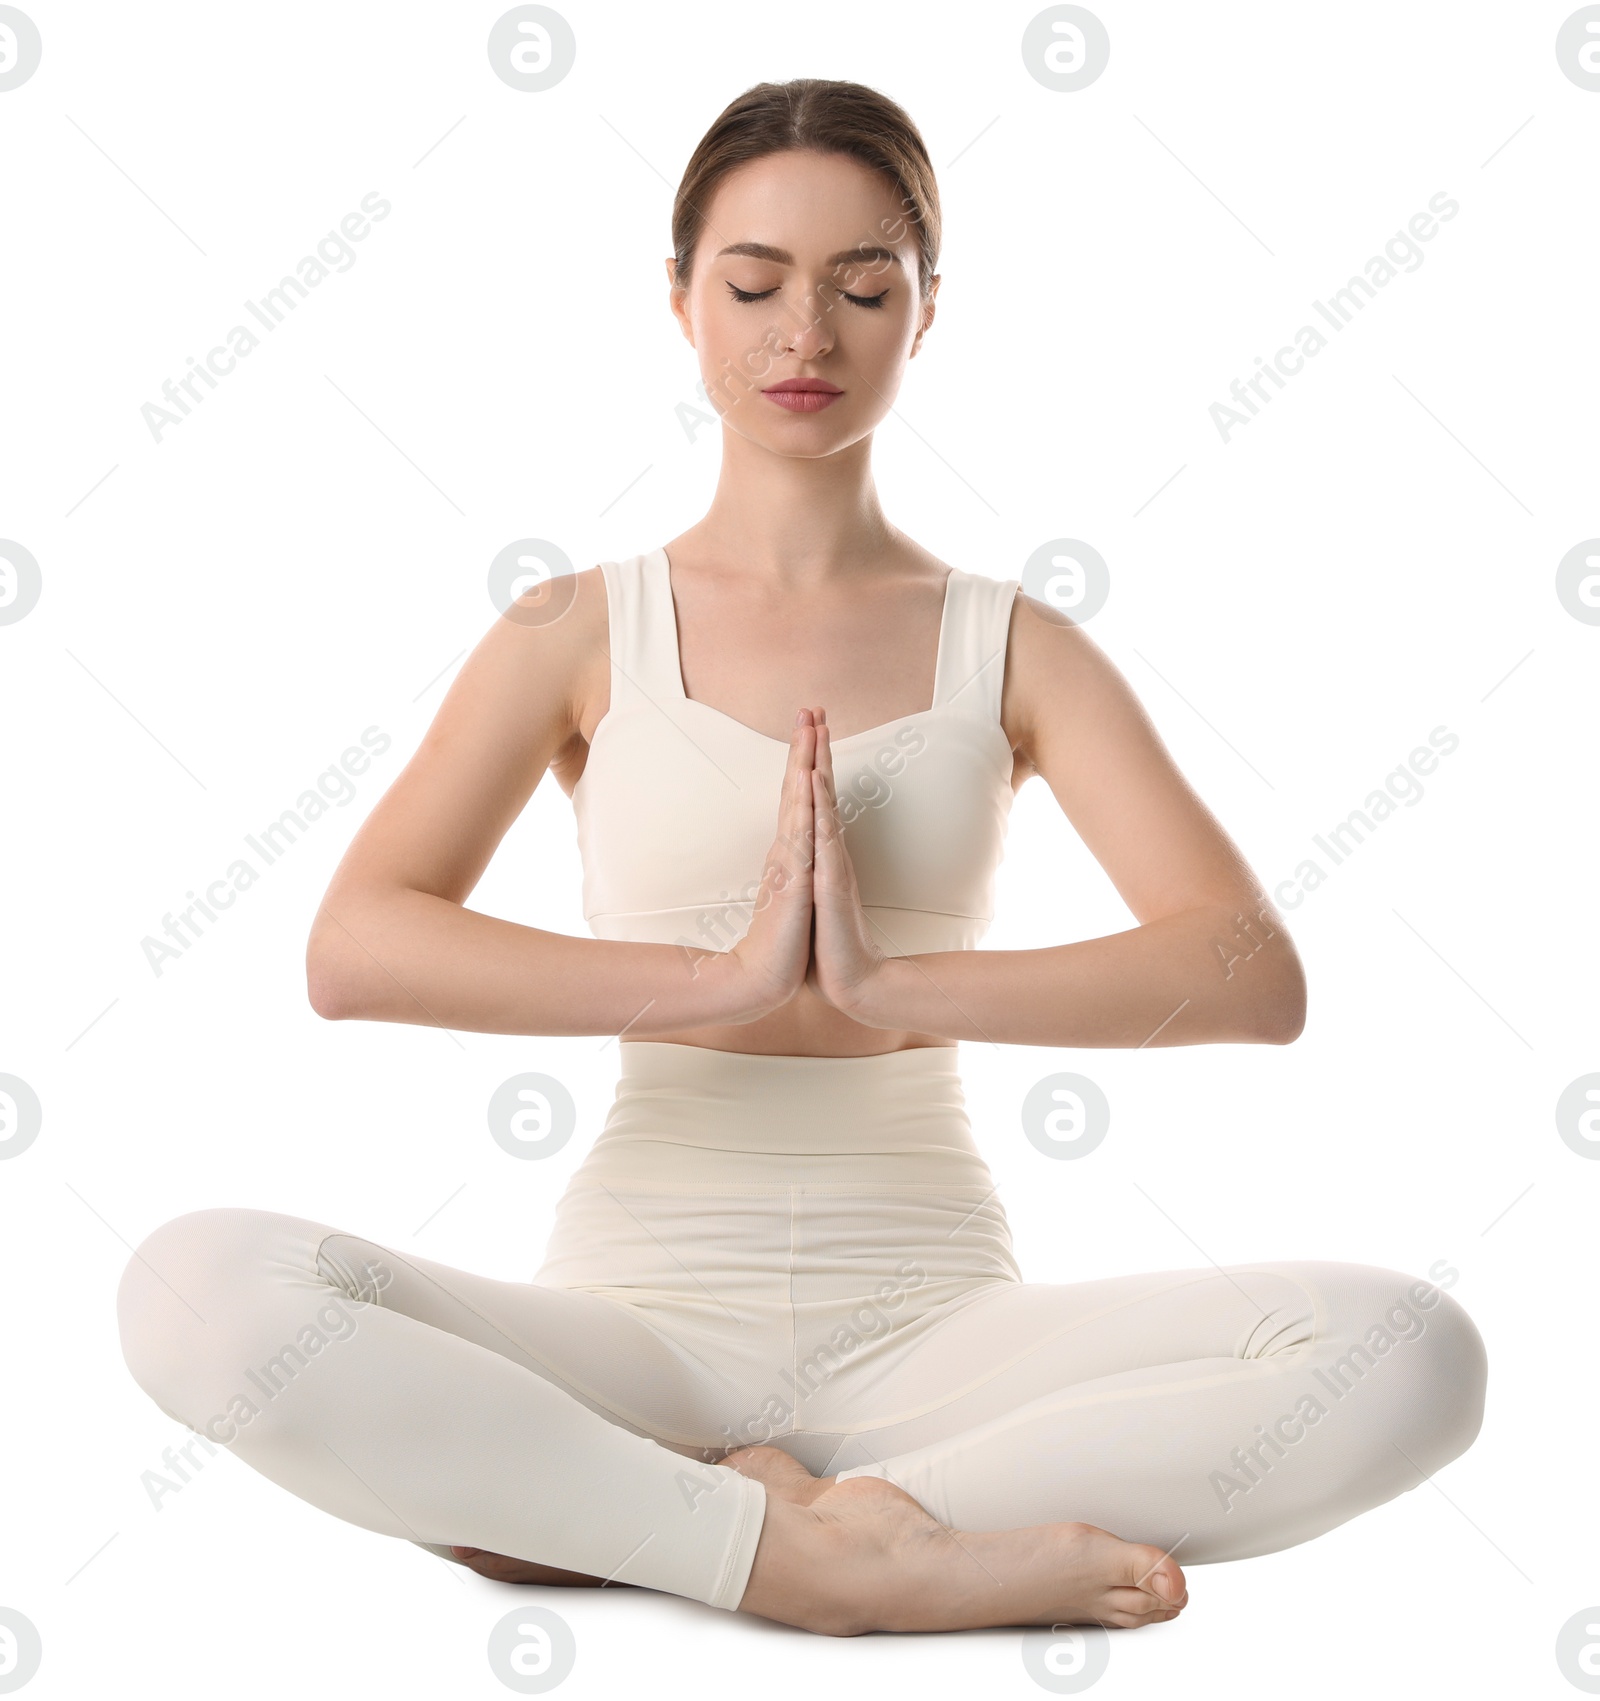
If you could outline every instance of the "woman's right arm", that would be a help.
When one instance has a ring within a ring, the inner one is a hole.
[[[404,1022],[468,1031],[536,1035],[626,1034],[636,1038],[699,1025],[753,1021],[785,1002],[803,982],[809,957],[812,726],[796,726],[781,798],[774,798],[776,834],[751,928],[731,952],[692,952],[675,945],[601,940],[544,931],[464,908],[496,848],[552,763],[571,763],[585,752],[579,723],[585,692],[609,690],[607,609],[602,574],[593,569],[573,576],[573,601],[559,617],[544,623],[520,610],[498,618],[458,673],[419,748],[359,829],[329,885],[310,933],[306,959],[309,1001],[324,1018]]]

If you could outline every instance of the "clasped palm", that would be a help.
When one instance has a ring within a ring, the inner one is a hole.
[[[783,783],[777,833],[767,859],[750,927],[734,950],[777,1005],[787,1001],[805,983],[827,1002],[848,1012],[886,955],[873,941],[839,819],[829,734],[823,709],[797,712]]]

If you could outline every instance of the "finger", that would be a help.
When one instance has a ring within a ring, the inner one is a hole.
[[[831,754],[831,735],[824,720],[819,719],[816,730],[817,742],[817,756],[814,771],[820,784],[814,795],[814,808],[817,813],[817,829],[819,840],[825,828],[831,842],[839,842],[841,829],[837,813],[837,800]]]
[[[809,770],[814,765],[814,751],[815,729],[809,717],[809,711],[803,709],[798,712],[796,724],[793,729],[785,778],[787,782],[797,775]],[[797,786],[796,790],[809,790]]]
[[[839,834],[836,815],[827,790],[826,778],[820,768],[812,772],[815,843],[815,870],[827,877],[838,873]]]
[[[817,749],[814,765],[825,776],[827,793],[831,801],[836,798],[831,750],[831,733],[825,722],[825,710],[818,710],[816,724]]]
[[[818,728],[819,760],[814,771],[814,809],[816,821],[817,854],[814,877],[819,877],[831,888],[846,897],[848,902],[859,903],[856,878],[843,835],[843,825],[839,815],[831,759],[831,739],[824,723]]]
[[[795,850],[798,870],[809,871],[814,865],[815,829],[812,773],[813,774],[818,732],[806,711],[806,724],[801,728],[800,764],[795,777],[793,816],[790,838]]]
[[[780,834],[792,851],[796,868],[802,870],[810,866],[812,851],[812,793],[810,776],[813,766],[815,746],[815,729],[810,720],[809,711],[802,709],[798,715],[786,770],[783,805],[780,815]]]

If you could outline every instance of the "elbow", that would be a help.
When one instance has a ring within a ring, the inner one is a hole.
[[[318,1016],[331,1021],[349,1019],[359,1013],[356,988],[353,983],[347,960],[333,945],[324,926],[320,922],[314,927],[306,948],[305,967],[308,1002]]]
[[[308,1001],[316,1014],[329,1021],[414,1019],[409,1017],[390,1018],[395,1001],[396,976],[385,965],[395,938],[393,909],[399,889],[368,885],[340,887],[336,882],[318,911],[306,943],[305,968]]]
[[[1284,984],[1280,986],[1262,1014],[1260,1038],[1264,1044],[1287,1045],[1299,1038],[1305,1027],[1307,1004],[1305,977],[1297,956],[1291,962],[1292,972],[1284,977]]]
[[[1305,1021],[1305,1006],[1302,1000],[1298,1005],[1273,1012],[1270,1020],[1264,1024],[1259,1036],[1261,1043],[1277,1045],[1287,1045],[1299,1038],[1304,1029]]]
[[[318,960],[308,951],[306,968],[308,1000],[313,1010],[318,1016],[330,1021],[344,1019],[352,1013],[343,979],[324,962]]]
[[[346,1018],[350,1012],[337,979],[307,962],[307,995],[312,1009],[321,1018],[332,1021]]]
[[[1243,912],[1236,900],[1219,912],[1224,928],[1233,930],[1226,945],[1213,932],[1211,939],[1223,956],[1225,974],[1230,986],[1224,1000],[1230,1005],[1225,1024],[1235,1043],[1288,1045],[1304,1032],[1307,1008],[1306,977],[1300,955],[1281,921],[1262,898],[1255,908],[1258,929],[1266,931],[1264,941],[1243,925]],[[1250,949],[1239,948],[1240,930],[1249,935]]]

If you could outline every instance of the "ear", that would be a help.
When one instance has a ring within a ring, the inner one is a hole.
[[[941,274],[934,274],[930,279],[928,298],[922,309],[922,317],[908,357],[914,357],[920,348],[923,337],[932,324],[935,316],[936,297]]]
[[[685,339],[694,347],[692,326],[686,310],[687,289],[678,287],[677,278],[677,262],[675,257],[669,256],[665,261],[669,285],[669,307],[678,320]]]

